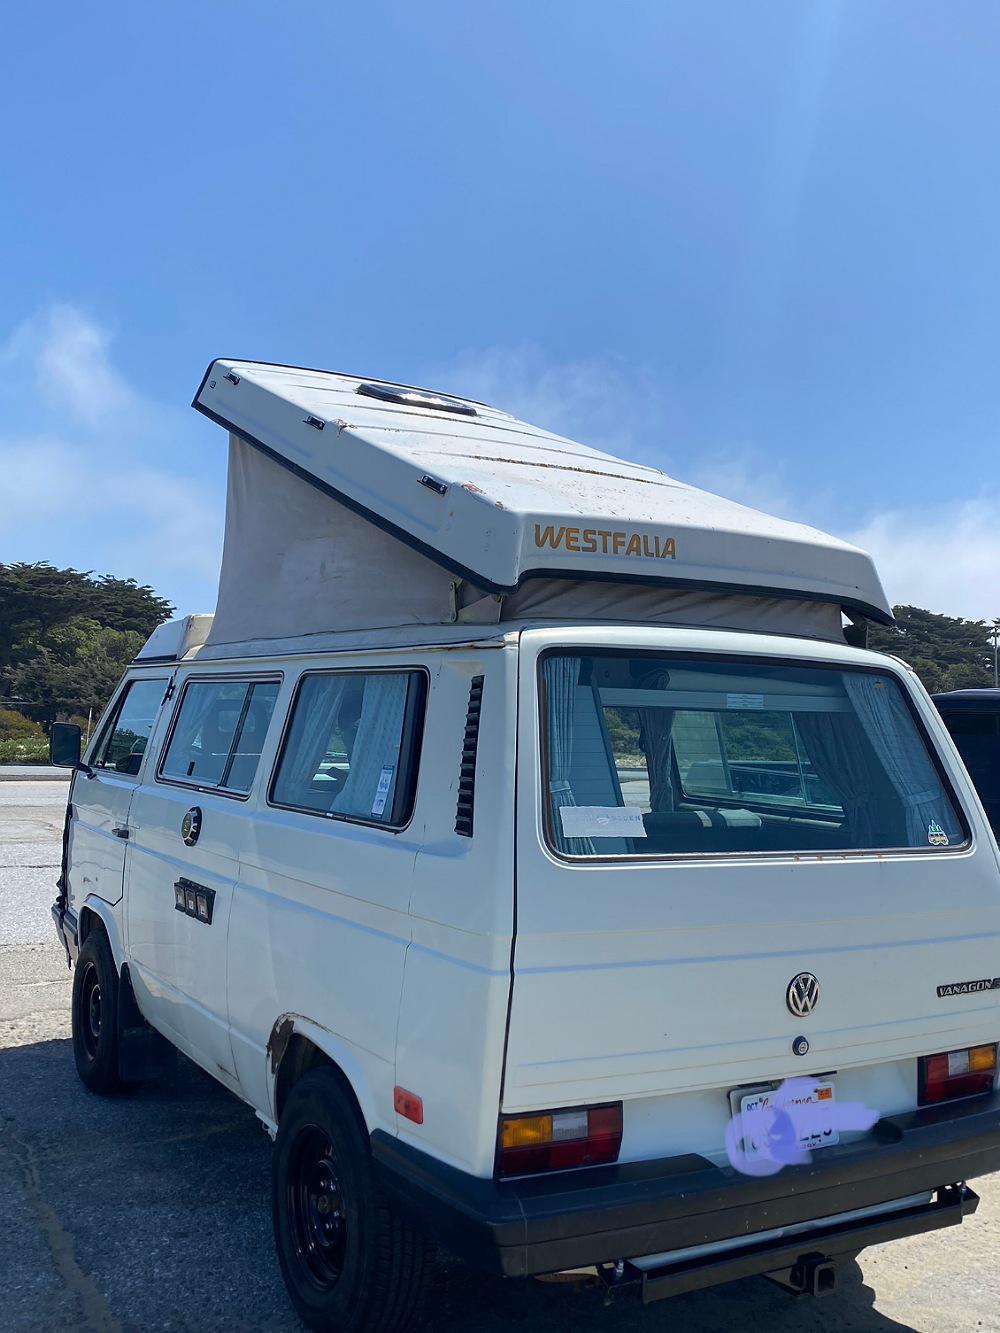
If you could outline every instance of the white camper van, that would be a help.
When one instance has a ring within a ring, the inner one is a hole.
[[[869,557],[822,533],[763,515],[523,423],[490,407],[379,381],[260,363],[212,363],[194,405],[229,432],[230,476],[218,610],[158,628],[125,675],[83,759],[73,728],[54,729],[54,758],[75,765],[55,921],[74,963],[73,1032],[77,1069],[89,1088],[106,1092],[155,1068],[167,1040],[251,1106],[274,1138],[273,1208],[278,1259],[296,1310],[311,1327],[389,1333],[418,1320],[434,1241],[481,1267],[517,1278],[585,1268],[650,1300],[764,1272],[798,1293],[830,1291],[840,1264],[869,1245],[958,1223],[978,1202],[967,1180],[1000,1167],[999,852],[967,775],[926,693],[905,665],[857,646],[866,622],[891,618]]]

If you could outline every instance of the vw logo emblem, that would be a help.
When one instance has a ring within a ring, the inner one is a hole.
[[[814,1011],[819,1001],[820,990],[818,980],[812,973],[804,972],[795,976],[789,984],[786,993],[786,1003],[789,1010],[795,1017],[806,1017]]]
[[[190,847],[196,844],[200,835],[202,822],[202,813],[200,807],[193,807],[184,815],[181,826],[181,834],[183,842]]]

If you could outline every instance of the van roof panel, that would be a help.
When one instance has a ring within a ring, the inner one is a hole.
[[[878,621],[891,621],[891,611],[869,555],[818,530],[767,515],[685,484],[652,467],[620,459],[519,420],[495,407],[380,380],[249,361],[217,360],[210,365],[192,405],[310,483],[450,571],[488,592],[510,592],[530,577],[611,580],[812,598],[858,610]],[[400,395],[400,402],[358,391],[366,384]]]

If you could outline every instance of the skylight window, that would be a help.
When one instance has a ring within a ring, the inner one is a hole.
[[[359,395],[366,396],[410,407],[451,412],[468,416],[477,416],[477,411],[469,404],[461,400],[423,390],[388,384],[364,382],[360,384],[356,391]]]

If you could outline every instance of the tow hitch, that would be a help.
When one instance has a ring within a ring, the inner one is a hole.
[[[801,1257],[789,1268],[763,1274],[769,1280],[783,1289],[797,1295],[807,1295],[817,1297],[827,1296],[835,1291],[837,1283],[837,1264],[835,1260],[818,1253],[811,1253]]]
[[[641,1260],[605,1266],[597,1271],[609,1292],[634,1280],[641,1281],[642,1301],[646,1303],[753,1276],[762,1276],[794,1295],[827,1296],[836,1290],[838,1269],[869,1246],[960,1224],[965,1216],[975,1212],[979,1199],[966,1184],[939,1187],[927,1201],[901,1200],[895,1209],[860,1217],[853,1215],[829,1219],[825,1225],[817,1225],[809,1236],[773,1233],[765,1239],[748,1237],[746,1245],[724,1247],[679,1259],[655,1267]]]
[[[637,1285],[642,1281],[643,1274],[629,1262],[621,1259],[613,1263],[596,1265],[596,1274],[599,1282],[604,1290],[604,1303],[606,1307],[613,1302],[620,1289]]]

